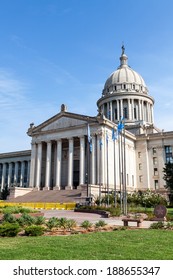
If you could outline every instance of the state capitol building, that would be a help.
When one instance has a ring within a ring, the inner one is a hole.
[[[124,46],[122,46],[122,52],[120,58],[120,64],[116,70],[109,76],[105,83],[103,90],[97,103],[98,111],[95,116],[90,116],[69,112],[66,105],[62,104],[59,113],[47,120],[37,126],[32,123],[27,131],[28,137],[31,137],[31,150],[20,151],[0,154],[0,184],[1,190],[6,187],[13,191],[14,197],[21,196],[34,190],[43,191],[56,191],[57,196],[63,190],[86,190],[89,186],[90,194],[97,197],[100,191],[107,190],[114,190],[119,191],[124,183],[128,192],[148,190],[155,191],[162,193],[165,192],[163,176],[163,169],[166,162],[173,162],[172,152],[173,142],[173,131],[164,132],[155,126],[154,121],[154,100],[150,94],[146,84],[141,75],[132,69],[128,64],[128,58],[125,52]],[[118,124],[123,124],[119,132],[118,129]],[[113,133],[117,136],[113,139]]]

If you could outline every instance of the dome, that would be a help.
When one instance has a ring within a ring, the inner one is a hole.
[[[148,92],[146,85],[143,79],[140,74],[139,74],[130,67],[127,62],[128,58],[124,52],[124,45],[122,48],[122,54],[120,58],[120,65],[116,71],[114,71],[106,81],[103,91],[103,95],[111,94],[113,93],[126,91],[140,92],[143,94],[147,94]]]

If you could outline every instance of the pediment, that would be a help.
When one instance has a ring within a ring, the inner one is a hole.
[[[55,120],[50,123],[49,123],[40,129],[40,130],[44,132],[44,131],[55,130],[66,128],[70,128],[83,125],[86,124],[86,121],[84,120],[77,119],[63,116],[62,117]]]

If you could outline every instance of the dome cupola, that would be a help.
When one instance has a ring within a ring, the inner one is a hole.
[[[144,80],[141,76],[128,65],[128,57],[125,53],[125,48],[123,44],[122,48],[122,52],[120,58],[120,65],[109,77],[106,81],[102,92],[102,96],[97,102],[98,110],[104,115],[112,121],[116,123],[124,116],[127,125],[133,125],[137,123],[143,123],[153,124],[153,111],[154,99],[148,94],[148,90]]]

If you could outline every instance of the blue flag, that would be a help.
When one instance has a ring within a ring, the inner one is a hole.
[[[107,130],[106,133],[106,141],[108,144],[108,139],[109,139]]]
[[[119,121],[118,126],[117,130],[118,128],[118,133],[122,133],[121,132],[124,127],[124,123],[122,122],[124,118],[121,118],[120,123]]]
[[[92,142],[91,141],[90,128],[89,124],[87,124],[87,131],[88,143]]]
[[[87,133],[88,141],[89,145],[90,153],[92,152],[92,138],[90,132],[90,127],[88,123],[87,125]]]
[[[103,143],[102,142],[102,138],[99,139],[100,150],[101,150]]]
[[[118,128],[115,134],[115,131],[113,127],[112,129],[112,139],[113,141],[117,140],[118,136],[119,132],[118,134]]]

